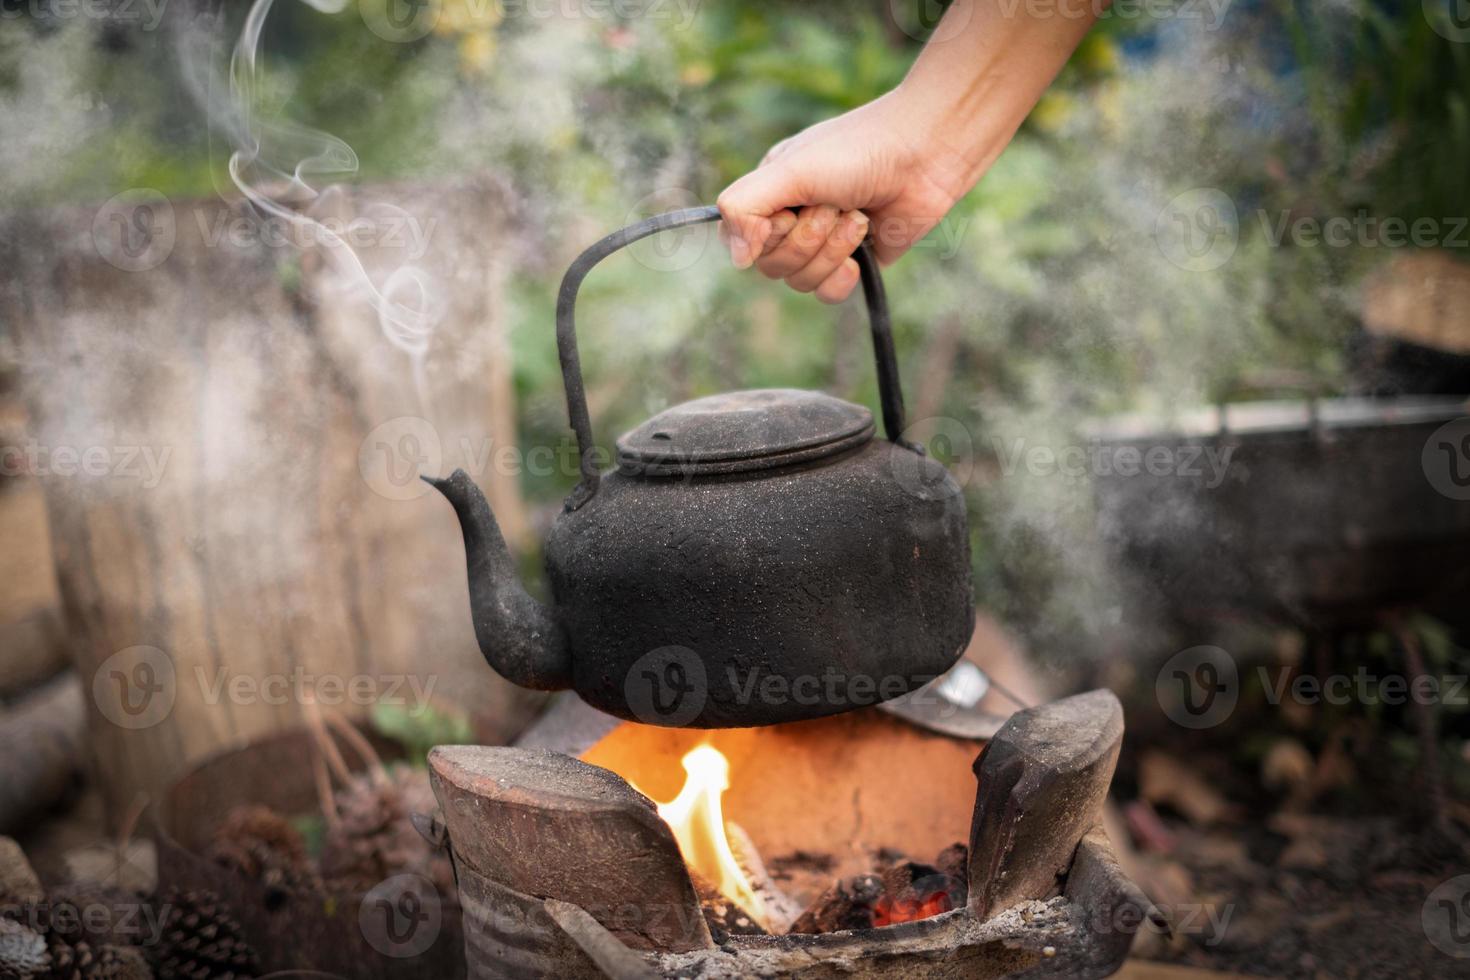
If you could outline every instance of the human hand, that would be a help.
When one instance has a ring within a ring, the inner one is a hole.
[[[836,303],[846,298],[859,281],[859,269],[850,255],[870,232],[878,259],[885,264],[892,263],[938,223],[970,185],[969,177],[927,133],[923,119],[897,90],[841,116],[817,124],[774,146],[755,170],[731,184],[718,198],[724,235],[737,268],[755,267],[769,278],[782,279],[800,292],[814,292],[823,302]]]
[[[932,229],[992,164],[1098,16],[1098,7],[1076,14],[1053,9],[1020,11],[997,0],[954,0],[903,82],[894,91],[843,115],[811,127],[773,147],[757,169],[731,184],[718,199],[732,259],[738,268],[755,267],[829,303],[843,300],[860,280],[856,262],[849,256],[869,230],[880,262],[891,263]]]

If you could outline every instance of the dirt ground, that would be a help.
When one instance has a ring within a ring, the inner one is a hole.
[[[1413,718],[1366,718],[1350,710],[1327,718],[1317,712],[1245,714],[1209,732],[1189,732],[1158,722],[1158,706],[1135,684],[1129,712],[1130,726],[1113,793],[1129,838],[1138,850],[1138,876],[1146,892],[1168,912],[1176,927],[1174,936],[1140,935],[1134,959],[1231,974],[1312,978],[1386,978],[1470,976],[1470,940],[1463,916],[1470,903],[1470,871],[1470,809],[1458,795],[1452,775],[1463,763],[1454,734],[1441,738],[1438,761],[1448,787],[1438,808],[1414,747]],[[1192,977],[1165,969],[1130,976]]]

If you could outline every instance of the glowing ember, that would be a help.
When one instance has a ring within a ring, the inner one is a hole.
[[[874,906],[872,923],[875,927],[879,927],[931,917],[950,911],[953,907],[951,896],[947,891],[939,890],[925,897],[897,898],[885,895]]]
[[[757,921],[764,921],[764,905],[737,861],[728,838],[722,813],[721,798],[728,785],[729,764],[724,755],[712,746],[702,745],[688,752],[681,761],[688,776],[682,788],[672,801],[657,805],[658,813],[670,826],[687,865],[717,887],[720,892],[738,905]]]

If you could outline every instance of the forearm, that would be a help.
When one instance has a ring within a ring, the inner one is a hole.
[[[966,192],[993,163],[1096,20],[1097,0],[954,0],[900,87],[892,95],[926,142],[937,168],[953,181],[956,197]]]
[[[859,280],[859,270],[850,252],[866,233],[882,263],[892,262],[930,231],[973,186],[995,160],[1095,20],[1094,0],[955,0],[901,86],[878,99],[806,129],[772,148],[760,166],[728,186],[718,198],[734,264],[741,269],[754,263],[765,274],[833,303],[843,300]]]

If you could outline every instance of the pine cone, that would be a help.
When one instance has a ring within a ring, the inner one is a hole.
[[[213,893],[201,891],[181,891],[174,889],[167,894],[161,907],[162,931],[160,941],[151,952],[154,971],[159,980],[229,980],[253,977],[259,969],[258,956],[245,940],[241,928]]]
[[[99,972],[93,975],[97,980],[153,980],[154,974],[143,953],[138,947],[105,945],[99,949]]]
[[[37,876],[19,845],[12,838],[0,836],[0,904],[9,905],[40,901],[45,895]]]
[[[367,890],[388,876],[408,871],[425,874],[435,880],[452,881],[452,871],[442,853],[435,851],[413,826],[410,815],[414,810],[431,810],[437,805],[425,772],[404,765],[390,770],[390,781],[383,785],[374,784],[368,775],[356,776],[351,784],[338,792],[335,797],[341,824],[327,833],[320,858],[322,877],[341,888]]]
[[[105,944],[94,948],[83,939],[73,943],[53,936],[50,943],[51,971],[42,975],[47,980],[152,980],[154,975],[140,951],[132,947],[122,947]]]
[[[269,887],[291,892],[318,887],[318,882],[309,862],[303,837],[288,821],[273,809],[260,805],[244,805],[232,809],[215,833],[207,855],[218,864],[260,881]]]
[[[0,918],[0,977],[4,980],[23,980],[43,974],[51,967],[51,961],[45,937],[25,924],[6,918]]]
[[[50,973],[46,975],[47,980],[81,980],[86,977],[93,964],[93,956],[90,946],[84,941],[79,941],[74,944],[53,932],[48,934],[48,945],[52,965]]]
[[[106,945],[123,946],[136,945],[141,939],[143,897],[115,887],[94,883],[74,883],[54,890],[46,903],[46,928],[58,932],[69,941],[85,940],[94,950]]]
[[[270,807],[259,805],[243,805],[232,809],[215,832],[210,852],[229,858],[245,855],[261,863],[257,867],[247,863],[239,866],[239,870],[254,875],[269,866],[305,871],[308,866],[305,843],[300,833],[283,817]]]
[[[84,938],[81,928],[80,916],[75,906],[68,902],[57,902],[47,899],[40,902],[24,904],[7,910],[7,917],[25,926],[42,937],[49,947],[55,947],[58,943],[69,945]]]

